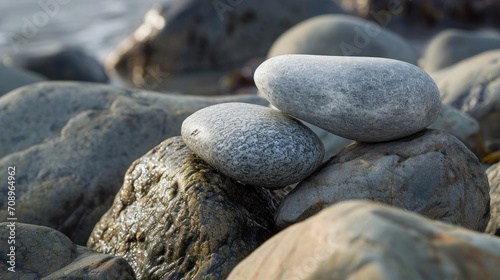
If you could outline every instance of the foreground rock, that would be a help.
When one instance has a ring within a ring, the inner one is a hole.
[[[46,53],[22,53],[13,57],[13,64],[17,67],[25,69],[39,74],[51,80],[58,80],[79,81],[103,83],[108,83],[109,79],[102,65],[97,60],[82,49],[77,47],[69,47]]]
[[[1,96],[19,87],[43,81],[46,79],[42,77],[33,73],[5,66],[0,62],[0,96]]]
[[[417,64],[418,56],[415,50],[403,39],[394,33],[379,26],[376,23],[355,17],[342,15],[324,15],[312,18],[302,22],[287,31],[277,39],[268,53],[268,57],[272,57],[287,54],[305,54],[339,56],[351,56],[382,57],[405,61],[413,64]]]
[[[87,245],[97,251],[122,256],[129,262],[140,279],[225,279],[234,266],[273,234],[274,228],[272,218],[273,210],[269,198],[262,189],[242,185],[216,171],[187,148],[180,137],[174,137],[163,142],[145,155],[133,163],[127,173],[124,184],[116,198],[113,205],[97,224]]]
[[[165,139],[180,134],[181,125],[185,118],[202,108],[223,102],[244,102],[267,104],[263,99],[256,97],[232,97],[212,98],[186,97],[127,89],[101,85],[81,83],[47,82],[17,90],[0,98],[0,126],[3,130],[0,134],[0,168],[6,170],[10,166],[16,166],[18,173],[16,177],[17,187],[16,215],[20,221],[52,227],[68,235],[76,244],[85,244],[94,225],[109,207],[113,198],[123,182],[123,175],[132,162]],[[7,200],[0,200],[0,220],[7,218]],[[1,172],[0,180],[7,182],[7,172]]]
[[[497,85],[500,81],[500,50],[496,50],[483,53],[458,63],[453,66],[433,74],[433,77],[440,90],[442,97],[442,102],[450,105],[470,115],[478,121],[484,134],[485,141],[500,139],[500,98],[500,86]]]
[[[262,106],[240,103],[227,103],[208,107],[198,111],[186,119],[183,123],[181,132],[184,140],[189,148],[213,167],[230,177],[247,184],[272,188],[280,188],[297,182],[308,176],[321,164],[324,154],[324,149],[320,140],[311,130],[295,119],[280,111]]]
[[[266,242],[235,268],[229,276],[228,280],[259,279],[309,279],[313,280],[326,279],[422,279],[431,280],[454,279],[496,279],[500,273],[500,240],[489,236],[439,222],[432,221],[418,215],[391,207],[364,201],[352,201],[341,203],[326,209],[310,219],[284,230]]]
[[[487,227],[486,232],[493,235],[500,236],[500,164],[495,164],[486,171],[488,178],[490,186],[491,206],[491,218],[489,222]]]
[[[380,58],[358,57],[342,57],[299,55],[285,55],[269,59],[258,68],[255,74],[255,82],[260,91],[269,102],[280,110],[345,138],[361,141],[372,142],[387,141],[407,136],[425,128],[433,123],[439,115],[440,107],[439,92],[433,80],[418,67],[401,61]]]
[[[433,72],[450,66],[465,59],[489,50],[500,49],[500,34],[495,32],[490,34],[451,29],[442,32],[432,39],[432,40],[427,47],[423,56],[423,61],[422,65],[424,70],[428,72]]]
[[[318,0],[312,4],[306,0],[283,0],[267,1],[263,0],[243,1],[234,1],[218,0],[214,1],[196,0],[170,1],[149,11],[145,17],[144,23],[107,60],[107,67],[115,69],[121,77],[138,87],[148,87],[148,80],[160,75],[158,89],[193,94],[221,94],[219,80],[227,71],[237,69],[250,59],[265,55],[276,38],[289,28],[307,18],[321,14],[336,13],[343,12],[332,0]]]
[[[489,220],[489,204],[490,200],[488,180],[477,159],[459,140],[445,132],[434,130],[427,130],[416,135],[390,142],[372,144],[366,143],[357,143],[347,147],[320,169],[299,184],[283,201],[276,215],[276,224],[282,228],[310,217],[328,206],[345,200],[366,199],[380,202],[413,211],[433,219],[440,220],[483,232]]]
[[[0,278],[5,280],[12,279],[90,279],[107,279],[111,280],[120,279],[135,279],[133,270],[123,258],[109,255],[98,254],[84,247],[73,244],[64,234],[50,228],[15,222],[13,227],[11,222],[0,223],[0,240],[4,246],[0,246],[1,259],[0,268]],[[11,245],[15,247],[15,273],[9,270],[12,266],[8,263]],[[13,231],[15,243],[8,243],[8,237],[12,235]]]

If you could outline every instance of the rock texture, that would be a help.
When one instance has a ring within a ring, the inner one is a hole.
[[[413,211],[433,219],[440,220],[483,232],[489,220],[489,205],[490,201],[488,180],[477,159],[458,139],[448,133],[436,130],[427,130],[406,138],[384,143],[357,143],[347,147],[329,161],[312,175],[300,183],[283,201],[276,215],[276,223],[281,228],[308,218],[328,206],[345,200],[366,199],[380,202]]]
[[[184,119],[199,109],[222,102],[244,102],[267,104],[265,100],[253,96],[211,98],[187,97],[84,83],[46,82],[20,89],[3,96],[0,100],[0,168],[6,170],[10,166],[15,166],[19,171],[17,177],[17,214],[20,221],[55,228],[70,237],[72,241],[78,244],[85,244],[91,231],[95,224],[111,204],[113,198],[123,182],[123,175],[132,162],[162,141],[169,137],[180,135],[181,125]],[[0,200],[0,220],[5,220],[7,213],[6,200]],[[7,172],[1,172],[0,180],[7,182]]]
[[[324,149],[321,141],[311,130],[295,119],[280,111],[262,106],[240,103],[226,103],[208,107],[198,111],[186,119],[183,123],[181,131],[184,140],[189,148],[213,167],[230,177],[247,184],[272,188],[280,188],[297,182],[308,176],[321,164],[324,154]]]
[[[442,102],[450,105],[470,115],[478,121],[484,134],[484,140],[489,141],[496,139],[500,139],[500,123],[498,120],[500,117],[500,50],[496,50],[483,53],[465,60],[453,66],[433,74],[433,77],[440,90],[442,97]]]
[[[284,55],[269,59],[256,69],[255,78],[256,84],[263,96],[273,105],[284,112],[315,125],[342,137],[359,141],[374,142],[387,141],[407,136],[425,128],[436,120],[440,112],[439,92],[433,80],[418,67],[404,62],[384,58],[319,56],[307,55]]]
[[[497,279],[500,274],[500,240],[489,236],[440,222],[432,221],[410,212],[366,201],[350,201],[341,203],[326,209],[310,219],[284,230],[266,242],[236,267],[231,273],[228,280],[263,279],[309,279],[313,280],[326,279],[382,279],[391,280],[406,279],[431,280],[454,279]]]
[[[463,142],[478,158],[482,158],[487,152],[479,123],[473,118],[467,114],[462,112],[457,109],[445,104],[441,104],[441,110],[439,116],[433,124],[429,126],[429,128],[441,130],[445,131],[453,135]]]
[[[485,33],[473,32],[451,29],[439,33],[428,45],[422,58],[423,62],[420,64],[426,72],[433,72],[445,68],[465,59],[479,54],[483,52],[496,49],[500,49],[500,33],[495,32]]]
[[[244,186],[214,170],[186,147],[181,137],[174,137],[163,142],[145,155],[133,163],[126,175],[124,184],[114,201],[113,205],[97,224],[88,242],[88,246],[97,251],[122,256],[130,263],[139,279],[225,279],[234,266],[273,234],[275,229],[272,220],[273,208],[268,197],[261,188]]]
[[[289,28],[307,18],[321,14],[343,12],[332,0],[318,0],[313,2],[305,0],[278,0],[272,1],[258,0],[248,1],[238,0],[234,1],[218,0],[186,0],[184,1],[170,1],[154,8],[146,14],[144,22],[107,60],[107,66],[116,70],[120,76],[136,86],[143,87],[148,85],[143,82],[159,74],[164,74],[158,86],[159,89],[195,94],[221,94],[221,88],[217,81],[229,70],[236,69],[254,57],[264,56],[276,38]]]
[[[42,77],[33,73],[29,73],[29,72],[5,66],[0,62],[0,97],[5,94],[19,87],[43,81],[46,79]]]
[[[73,244],[65,235],[51,228],[21,223],[2,222],[0,226],[0,240],[3,244],[0,248],[0,278],[5,280],[58,279],[81,279],[96,280],[135,279],[133,270],[123,258],[119,257],[95,253],[87,248]],[[15,246],[15,272],[7,270],[12,266],[8,263],[11,257],[6,255],[12,254],[10,246]],[[15,240],[15,244],[8,244],[8,240]],[[7,239],[13,234],[15,239]]]
[[[500,163],[498,163],[487,169],[486,174],[487,174],[490,186],[491,208],[491,218],[489,222],[487,227],[486,232],[493,235],[500,236]]]
[[[384,57],[409,62],[407,63],[417,64],[418,56],[415,50],[403,39],[394,33],[381,27],[373,22],[361,19],[356,17],[343,15],[322,15],[304,21],[290,29],[280,36],[273,45],[268,53],[268,57],[272,57],[287,54],[306,54],[319,55],[342,56]]]
[[[95,58],[79,47],[69,47],[47,53],[22,53],[12,57],[13,64],[17,67],[37,73],[51,80],[59,80],[79,81],[103,83],[108,83],[109,79],[102,65]]]

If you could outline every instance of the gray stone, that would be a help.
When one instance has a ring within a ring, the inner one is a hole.
[[[389,280],[412,279],[418,280],[469,279],[497,279],[500,274],[500,239],[444,223],[430,220],[416,214],[395,208],[366,201],[350,201],[337,204],[324,210],[310,219],[280,232],[261,246],[235,268],[229,276],[228,280],[264,279],[269,280],[288,279],[292,280],[301,279],[315,280],[332,279],[380,279]]]
[[[46,279],[81,279],[96,280],[135,279],[133,270],[125,260],[120,257],[96,253],[85,247],[73,244],[67,236],[51,228],[15,222],[2,222],[0,226],[0,241],[2,245],[0,249],[0,278],[4,280],[16,280],[21,279],[25,280]],[[14,246],[15,262],[14,272],[10,271],[11,266],[8,262],[11,257],[6,255],[11,254],[11,246]],[[16,243],[7,243],[13,239]],[[10,235],[15,238],[9,239]]]
[[[344,57],[301,55],[284,55],[269,59],[256,69],[255,78],[257,87],[270,103],[284,112],[315,125],[342,137],[359,141],[372,142],[387,141],[407,136],[425,128],[436,120],[440,112],[439,92],[433,80],[421,69],[411,64],[391,59],[363,57]]]
[[[297,120],[277,110],[261,106],[241,103],[227,103],[208,107],[198,111],[186,119],[182,126],[181,134],[187,146],[208,163],[228,176],[246,184],[275,188],[283,187],[297,182],[308,176],[321,164],[324,154],[324,148],[319,138],[309,129]]]
[[[486,233],[492,234],[493,235],[500,236],[500,163],[497,163],[486,170],[486,174],[487,174],[490,186],[490,190],[491,204],[490,202],[491,210],[490,208],[491,214],[491,218],[486,229]]]
[[[473,118],[467,114],[460,111],[446,104],[441,104],[441,110],[439,116],[433,124],[429,126],[429,128],[443,130],[453,135],[463,142],[478,158],[482,158],[487,152],[480,127],[479,123]]]
[[[500,139],[500,98],[500,50],[488,51],[460,62],[451,67],[442,70],[432,75],[441,92],[442,102],[458,109],[468,114],[477,120],[481,127],[485,141]]]
[[[102,65],[95,58],[79,47],[67,47],[50,52],[42,53],[20,53],[10,58],[13,64],[17,67],[37,73],[51,80],[56,80],[81,81],[103,83],[108,83],[109,79]]]
[[[14,68],[4,66],[1,62],[0,64],[0,96],[1,96],[17,88],[30,84],[37,83],[46,79],[36,74]]]
[[[174,137],[163,142],[132,164],[125,177],[125,181],[114,201],[113,205],[97,224],[88,242],[88,246],[94,250],[124,257],[131,265],[139,279],[225,279],[234,266],[275,233],[272,217],[274,209],[265,190],[258,187],[249,188],[216,171],[187,148],[181,137]]]
[[[0,169],[5,170],[10,166],[16,166],[18,172],[16,176],[17,190],[16,212],[20,221],[52,227],[68,235],[76,244],[85,244],[94,225],[111,204],[114,196],[122,184],[123,176],[132,162],[162,141],[169,137],[180,135],[181,125],[185,118],[199,109],[222,102],[248,102],[262,104],[268,104],[264,99],[252,96],[210,98],[190,97],[150,92],[86,83],[54,82],[45,82],[14,91],[0,98]],[[7,200],[0,199],[0,220],[7,218]],[[7,172],[0,172],[0,181],[7,182]]]
[[[428,72],[433,72],[450,66],[465,59],[489,50],[500,49],[500,33],[496,32],[492,34],[466,31],[462,30],[450,29],[437,34],[428,45],[423,55],[421,65],[424,70]]]
[[[283,201],[276,215],[276,224],[281,228],[308,218],[328,206],[345,200],[364,199],[380,202],[413,211],[433,219],[440,220],[483,232],[489,220],[489,187],[487,178],[476,157],[457,139],[448,133],[436,130],[426,130],[409,137],[390,142],[380,143],[358,143],[350,145],[324,165],[312,175],[300,183]]]
[[[396,34],[379,26],[376,23],[356,17],[344,15],[322,15],[304,21],[290,29],[280,36],[275,42],[268,53],[268,57],[272,57],[287,54],[308,54],[315,55],[348,56],[384,57],[409,62],[407,63],[417,64],[418,56],[416,52],[406,41]]]
[[[303,20],[321,14],[343,12],[333,0],[317,0],[313,2],[306,0],[277,0],[273,1],[259,0],[246,1],[240,0],[185,0],[183,1],[170,1],[154,8],[147,13],[143,24],[106,60],[107,68],[114,69],[123,78],[134,85],[140,87],[148,86],[144,81],[159,79],[158,90],[180,91],[186,94],[221,94],[220,78],[230,70],[237,69],[250,59],[265,55],[276,38],[289,28]]]
[[[441,110],[437,119],[429,128],[442,130],[448,132],[456,137],[460,140],[473,152],[480,158],[486,155],[488,149],[483,142],[482,133],[481,134],[479,123],[474,119],[468,115],[446,104],[441,104]],[[325,161],[337,154],[345,147],[354,141],[336,135],[311,124],[304,122],[322,141],[325,149]]]

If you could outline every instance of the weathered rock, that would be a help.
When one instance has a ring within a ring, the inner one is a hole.
[[[256,84],[260,91],[269,102],[280,110],[345,138],[361,141],[372,142],[387,141],[407,136],[425,128],[436,120],[440,110],[439,91],[432,79],[421,69],[411,64],[391,59],[364,57],[344,57],[301,55],[284,55],[269,59],[256,69],[255,78]]]
[[[436,130],[426,130],[409,137],[390,142],[380,143],[358,143],[350,145],[301,183],[284,199],[276,215],[276,224],[281,228],[308,218],[328,206],[345,200],[366,199],[380,202],[413,211],[433,219],[440,220],[483,232],[489,220],[489,188],[487,178],[476,157],[457,139],[448,133]]]
[[[441,104],[441,110],[439,116],[433,124],[429,126],[429,128],[443,130],[453,135],[463,142],[470,150],[480,158],[484,156],[487,152],[480,127],[479,123],[473,118],[467,114],[460,111],[446,104]]]
[[[491,210],[491,218],[486,229],[486,233],[492,234],[500,237],[500,163],[497,163],[486,170],[486,174],[487,174],[490,186],[490,190],[491,204],[490,202]]]
[[[164,78],[160,78],[158,89],[195,94],[220,94],[219,79],[229,70],[236,69],[252,58],[266,55],[269,48],[277,37],[289,28],[307,18],[321,14],[343,12],[333,0],[318,0],[313,2],[305,0],[277,0],[273,1],[257,0],[250,1],[202,0],[186,0],[184,1],[170,1],[154,8],[146,14],[144,22],[107,60],[107,67],[116,70],[121,77],[139,87],[145,86],[144,81],[161,73]],[[187,78],[184,74],[189,75],[192,79]]]
[[[208,107],[198,111],[186,119],[183,123],[181,132],[184,140],[189,148],[213,167],[230,177],[247,184],[272,188],[280,188],[297,182],[308,176],[321,164],[324,154],[324,148],[319,138],[309,129],[297,120],[280,111],[262,106],[240,103],[227,103]]]
[[[439,33],[428,45],[423,56],[421,65],[425,71],[430,72],[436,71],[450,66],[465,59],[489,50],[500,49],[500,34],[496,33],[492,34],[465,31],[461,30],[450,29]]]
[[[440,90],[442,97],[442,102],[450,105],[470,115],[478,121],[484,134],[485,141],[500,139],[500,106],[500,50],[486,52],[470,58],[458,63],[453,66],[433,74],[433,77]]]
[[[1,96],[15,89],[26,85],[36,83],[45,80],[44,78],[33,73],[29,73],[29,72],[5,66],[0,62],[0,96]]]
[[[500,240],[489,236],[440,222],[432,221],[410,212],[366,201],[348,201],[328,208],[309,219],[279,233],[266,242],[243,261],[231,273],[228,280],[263,279],[308,279],[312,280],[327,279],[384,279],[388,280],[409,279],[435,280],[450,279],[497,279],[500,274]]]
[[[418,56],[415,50],[403,39],[394,33],[381,27],[373,22],[351,16],[343,15],[322,15],[304,21],[290,29],[280,36],[273,45],[268,53],[268,57],[272,57],[287,54],[309,54],[316,55],[349,56],[382,57],[405,61],[413,64],[417,64]]]
[[[13,226],[12,222],[2,222],[0,226],[0,240],[3,244],[0,248],[0,278],[5,280],[14,279],[34,280],[39,279],[92,279],[96,280],[107,279],[113,280],[118,279],[135,279],[133,270],[123,258],[119,257],[95,253],[87,248],[73,244],[65,235],[51,228],[15,222]],[[11,246],[15,247],[14,253],[15,273],[8,269],[12,267],[10,263]],[[16,243],[7,243],[13,239]],[[15,237],[9,239],[10,235]]]
[[[105,252],[124,257],[133,268],[138,278],[143,279],[225,279],[235,265],[271,236],[275,232],[272,218],[273,210],[263,189],[242,185],[216,171],[186,147],[181,137],[174,137],[163,142],[145,155],[133,163],[126,175],[124,184],[114,201],[113,205],[97,224],[88,242],[89,247],[100,252]]]
[[[38,53],[22,53],[12,57],[13,64],[17,67],[25,69],[33,72],[38,73],[51,80],[62,80],[81,81],[103,83],[108,83],[109,79],[102,65],[97,60],[82,49],[77,47],[69,47],[42,54]]]
[[[18,170],[17,179],[17,215],[20,221],[52,227],[68,235],[76,244],[84,244],[95,224],[111,204],[113,198],[123,182],[123,176],[132,162],[162,141],[169,137],[180,135],[181,125],[184,119],[199,109],[222,102],[245,102],[267,104],[264,99],[256,97],[235,97],[207,98],[162,94],[88,83],[46,82],[16,90],[0,98],[0,168],[6,170],[10,166],[15,166]],[[0,220],[7,218],[7,199],[0,201]],[[7,172],[0,172],[0,180],[7,182]]]

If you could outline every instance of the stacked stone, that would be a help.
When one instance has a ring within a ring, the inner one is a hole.
[[[182,136],[188,147],[201,158],[224,174],[243,183],[270,188],[281,188],[300,181],[296,188],[284,198],[275,216],[276,225],[280,228],[302,221],[330,205],[346,200],[366,199],[380,202],[413,211],[433,219],[444,221],[480,231],[484,230],[489,218],[488,181],[475,155],[455,137],[443,131],[427,129],[439,116],[441,107],[439,90],[430,76],[421,69],[409,63],[385,58],[302,55],[284,55],[268,59],[255,72],[255,83],[262,94],[277,110],[256,105],[232,103],[217,105],[200,110],[186,119],[182,128]],[[356,141],[319,168],[323,155],[323,147],[317,136],[297,119],[305,121],[340,136]]]

